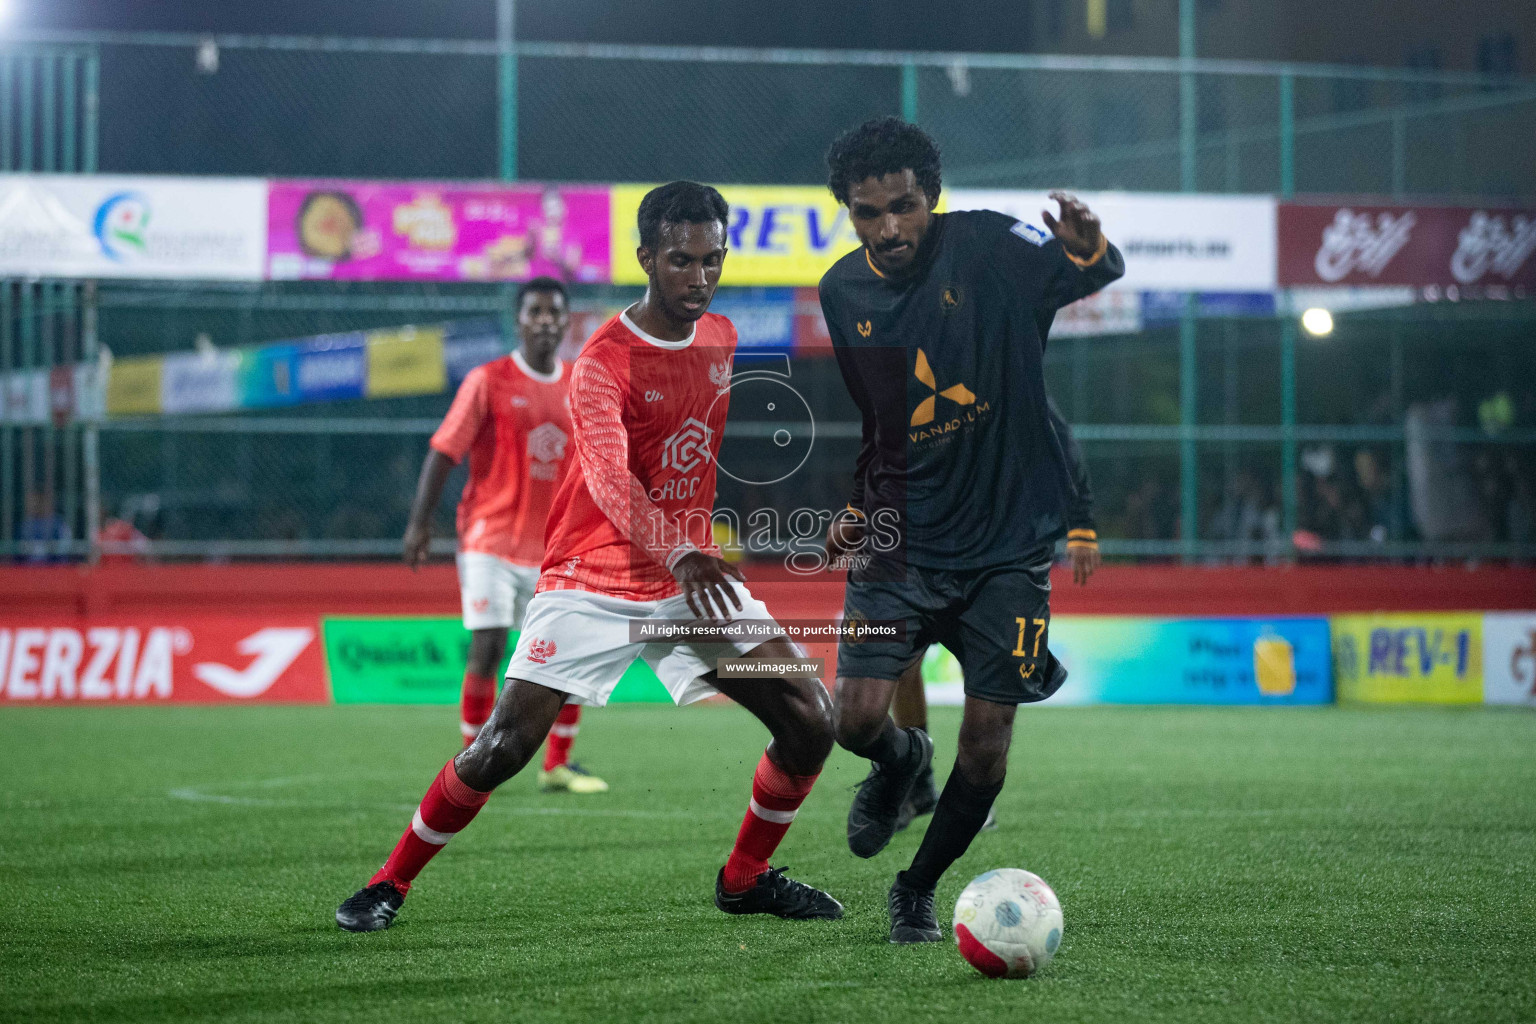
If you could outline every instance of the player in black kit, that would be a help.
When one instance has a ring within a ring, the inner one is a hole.
[[[1052,421],[1042,369],[1046,337],[1057,310],[1123,275],[1123,257],[1103,236],[1097,217],[1072,197],[1055,192],[1060,218],[1044,213],[1048,231],[991,211],[934,214],[941,188],[939,152],[925,132],[894,117],[869,122],[840,136],[828,153],[830,191],[845,206],[864,246],[840,259],[820,282],[821,304],[845,382],[863,417],[863,436],[848,513],[833,524],[832,548],[856,553],[846,588],[845,620],[905,622],[905,635],[897,640],[844,640],[839,646],[835,716],[840,745],[874,762],[848,813],[848,845],[858,856],[871,857],[888,844],[914,780],[931,762],[932,744],[921,729],[898,729],[888,714],[897,679],[927,644],[940,641],[961,661],[966,697],[956,762],[912,865],[898,874],[889,894],[892,943],[936,941],[942,937],[933,910],[936,882],[974,839],[1003,783],[1017,704],[1041,700],[1058,690],[1067,673],[1049,651],[1049,566],[1076,495],[1065,439]]]

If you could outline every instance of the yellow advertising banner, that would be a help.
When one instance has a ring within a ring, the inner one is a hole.
[[[814,285],[838,258],[860,247],[846,208],[838,204],[823,186],[718,186],[731,209],[727,243],[729,250],[720,284],[730,286],[773,286]],[[636,220],[641,199],[654,185],[617,185],[611,189],[611,274],[615,284],[646,284],[646,278],[634,254],[639,243]]]
[[[158,415],[161,411],[161,393],[163,360],[161,356],[117,359],[111,363],[105,397],[106,415],[113,417],[144,415]]]
[[[406,327],[399,330],[370,332],[366,335],[367,371],[364,394],[370,398],[436,394],[447,389],[447,373],[444,355],[444,333],[441,327],[423,328]]]
[[[1482,615],[1474,613],[1385,613],[1330,616],[1338,702],[1474,704],[1483,702],[1483,662]]]

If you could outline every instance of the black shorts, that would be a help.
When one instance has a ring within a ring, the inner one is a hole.
[[[896,641],[843,639],[838,647],[838,677],[896,680],[931,643],[941,643],[957,658],[964,675],[964,694],[997,703],[1014,704],[1040,701],[1055,693],[1066,679],[1066,670],[1049,650],[1050,550],[1028,563],[963,571],[954,571],[907,566],[903,581],[869,579],[868,574],[850,573],[845,596],[844,621],[905,622],[905,637]]]

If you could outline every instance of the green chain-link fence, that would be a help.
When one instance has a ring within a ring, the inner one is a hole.
[[[835,132],[871,116],[896,112],[920,121],[942,145],[950,186],[1362,194],[1402,197],[1531,197],[1536,191],[1536,83],[1457,75],[1196,61],[725,50],[451,42],[104,36],[11,47],[0,54],[0,166],[7,170],[489,179],[510,168],[527,180],[643,181],[685,176],[719,182],[819,184],[825,147]],[[1048,356],[1051,389],[1078,430],[1096,480],[1107,550],[1129,554],[1290,558],[1299,552],[1324,557],[1536,557],[1536,385],[1531,304],[1514,302],[1343,314],[1330,340],[1298,339],[1287,318],[1202,320],[1118,337],[1056,339]],[[67,538],[87,535],[98,511],[133,513],[159,534],[163,556],[387,555],[395,550],[425,439],[446,406],[447,398],[386,400],[203,421],[164,419],[52,430],[3,428],[4,537],[49,510]],[[188,349],[200,334],[222,347],[336,331],[497,315],[507,298],[496,286],[9,283],[4,292],[0,370],[90,358],[99,342],[120,356]],[[814,394],[819,448],[792,491],[722,485],[721,501],[741,509],[788,500],[838,503],[856,444],[850,408],[829,362],[796,365],[796,385]],[[80,556],[85,543],[3,541],[10,552]],[[584,285],[574,292],[578,308],[609,309],[629,293]],[[1432,513],[1438,503],[1460,510],[1466,529],[1446,532]],[[1294,423],[1287,427],[1286,366],[1295,373]]]

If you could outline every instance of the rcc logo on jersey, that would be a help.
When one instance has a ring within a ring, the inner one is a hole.
[[[663,442],[662,466],[686,474],[711,459],[710,447],[714,431],[697,419],[689,417],[681,427]]]
[[[560,462],[564,456],[568,440],[567,434],[551,422],[545,422],[528,433],[527,450],[530,461],[527,472],[531,478],[549,481],[555,480],[558,476]]]

